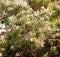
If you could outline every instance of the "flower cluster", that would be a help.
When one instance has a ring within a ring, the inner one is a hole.
[[[3,45],[1,42],[0,45],[2,48],[5,48],[5,50],[3,54],[4,54],[3,57],[12,57],[10,56],[14,57],[13,55],[15,54],[13,53],[19,51],[16,49],[19,49],[20,50],[19,52],[22,52],[23,55],[23,53],[27,48],[28,50],[27,53],[29,53],[28,51],[30,51],[31,54],[30,54],[31,56],[29,57],[33,57],[35,53],[32,55],[33,52],[29,50],[31,49],[33,49],[36,53],[36,50],[41,49],[42,49],[43,53],[47,53],[46,54],[42,54],[44,57],[53,56],[48,54],[50,53],[54,54],[58,54],[56,51],[56,47],[58,50],[58,47],[60,43],[59,39],[60,41],[60,4],[59,4],[60,2],[55,2],[57,1],[53,2],[49,1],[51,0],[45,0],[42,2],[41,1],[43,0],[37,0],[35,0],[39,2],[39,3],[34,2],[33,1],[33,0],[32,1],[30,5],[28,0],[1,0],[0,3],[0,9],[1,7],[0,12],[0,39],[2,39],[2,43],[4,41]],[[54,43],[56,42],[59,44]],[[40,1],[41,3],[41,5],[40,5]],[[35,3],[37,4],[35,5],[34,3]],[[33,10],[36,9],[36,11]],[[22,51],[21,51],[22,49],[24,50]],[[39,57],[38,55],[37,57]],[[44,5],[43,3],[44,2]],[[39,6],[36,6],[37,5]]]

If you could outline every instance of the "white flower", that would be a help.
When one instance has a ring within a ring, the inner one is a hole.
[[[0,33],[1,35],[2,31],[0,28]]]
[[[10,20],[14,17],[10,16],[12,17],[9,17],[9,21]]]
[[[19,26],[16,26],[17,31],[19,28]]]
[[[12,30],[10,29],[7,30],[8,32]]]
[[[2,28],[4,29],[5,28],[5,24],[2,24]]]
[[[21,5],[22,7],[26,7],[27,6],[27,2],[23,0],[19,0],[18,2],[17,0],[17,4]]]
[[[42,17],[39,19],[43,21],[44,19],[44,17]]]
[[[60,10],[60,6],[58,5],[55,7]]]
[[[60,29],[58,28],[55,30],[59,31]]]
[[[30,38],[31,43],[33,40],[33,38]]]
[[[39,10],[35,11],[34,10],[34,15],[37,16],[38,16],[40,12],[39,11]]]
[[[29,17],[29,15],[26,16]]]
[[[0,22],[0,27],[1,29],[2,25]]]
[[[46,42],[42,41],[41,42],[41,46],[44,47],[44,43]]]
[[[0,22],[0,28],[5,28],[5,24],[1,24]]]
[[[1,29],[2,32],[6,32],[6,30],[5,29]]]
[[[16,5],[19,5],[19,2],[17,0]]]
[[[38,9],[37,11],[38,15],[40,12]]]
[[[15,23],[17,21],[16,16],[12,15],[14,16],[10,16],[9,19],[9,20],[11,23]]]
[[[34,13],[35,16],[38,16],[38,13]]]
[[[16,56],[19,56],[19,53],[16,53]]]
[[[2,56],[2,53],[0,53],[0,56]]]
[[[12,45],[11,48],[12,50],[14,47],[14,45]]]
[[[16,7],[17,6],[21,6],[23,1],[24,0],[18,0],[16,1],[15,2]]]
[[[27,6],[27,2],[25,1],[24,1],[22,6]]]
[[[44,6],[41,6],[41,9],[45,9]]]
[[[52,29],[48,26],[47,29],[50,30]]]
[[[2,35],[0,39],[2,40],[4,37],[4,35]]]
[[[31,7],[30,10],[33,10]]]
[[[49,8],[48,8],[45,10],[49,11]]]
[[[56,33],[56,36],[60,35],[59,33]]]
[[[5,1],[7,2],[5,3],[10,4],[10,1],[8,0]]]

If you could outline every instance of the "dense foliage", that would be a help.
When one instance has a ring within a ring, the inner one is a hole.
[[[60,1],[44,0],[1,0],[0,3],[0,37],[1,35],[0,40],[0,55],[3,57],[60,57]]]

